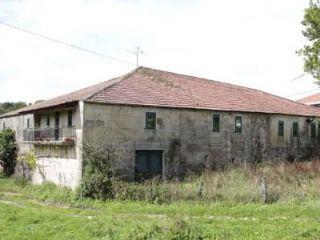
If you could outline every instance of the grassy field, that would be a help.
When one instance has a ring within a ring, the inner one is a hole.
[[[179,201],[167,204],[158,204],[139,201],[114,201],[74,200],[73,193],[65,189],[58,189],[49,184],[42,186],[31,186],[12,179],[0,178],[0,239],[60,239],[177,239],[270,239],[320,239],[320,202],[317,198],[305,199],[301,201],[279,201],[268,204],[262,204],[258,202],[248,203],[240,203],[223,201],[219,202]]]

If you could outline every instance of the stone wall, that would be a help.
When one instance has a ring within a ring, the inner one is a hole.
[[[45,182],[52,182],[58,185],[69,187],[73,189],[79,184],[82,176],[82,119],[82,102],[76,105],[67,107],[53,108],[49,110],[39,111],[34,114],[28,114],[16,116],[8,118],[0,118],[0,130],[1,132],[3,122],[5,122],[5,126],[16,131],[16,137],[19,148],[18,159],[23,159],[27,153],[34,152],[37,162],[37,168],[33,171],[24,164],[18,162],[15,174],[17,176],[24,176],[30,179],[33,183],[38,184]],[[48,115],[50,118],[50,127],[54,127],[54,113],[59,110],[60,114],[60,128],[67,128],[68,119],[67,116],[69,110],[73,110],[73,124],[76,136],[74,144],[68,144],[53,142],[27,142],[23,141],[23,130],[27,128],[27,119],[29,119],[29,128],[34,128],[36,120],[40,123],[36,128],[47,128],[47,120]]]
[[[224,112],[219,112],[203,110],[193,110],[127,106],[86,103],[84,109],[84,141],[95,141],[100,144],[111,144],[128,149],[133,157],[125,160],[124,165],[129,176],[133,179],[135,160],[134,156],[136,150],[163,150],[164,177],[168,177],[185,174],[189,171],[200,171],[204,169],[213,169],[220,168],[230,165],[236,165],[255,162],[302,159],[317,153],[318,139],[310,139],[310,127],[305,117],[300,117],[269,114]],[[145,112],[157,112],[157,123],[156,130],[145,129]],[[221,132],[213,132],[213,113],[219,113],[221,121]],[[242,133],[235,133],[235,116],[242,116],[243,129]],[[300,137],[292,137],[292,124],[295,120],[299,122]],[[278,120],[284,121],[284,137],[278,137]]]

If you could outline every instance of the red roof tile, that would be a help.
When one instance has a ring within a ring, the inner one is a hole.
[[[248,112],[273,113],[291,115],[320,116],[320,110],[316,108],[312,107],[270,94],[262,91],[220,82],[189,76],[141,67],[135,72],[112,86],[108,87],[97,93],[87,100],[88,101],[110,104],[119,104],[166,107],[182,108],[201,109],[229,111]]]
[[[179,74],[142,67],[124,76],[117,78],[68,94],[24,108],[14,114],[30,112],[42,109],[61,105],[72,102],[84,101],[108,104],[115,104],[177,108],[200,109],[243,112],[251,112],[268,113],[303,116],[320,116],[320,109],[302,104],[261,91],[235,85]]]
[[[316,94],[308,96],[298,100],[297,101],[301,103],[308,104],[306,105],[320,104],[320,93],[316,93]]]

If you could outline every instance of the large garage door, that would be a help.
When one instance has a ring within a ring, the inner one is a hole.
[[[162,176],[162,151],[156,150],[137,150],[136,152],[135,165],[135,178],[138,182],[144,179],[149,179],[158,176]]]

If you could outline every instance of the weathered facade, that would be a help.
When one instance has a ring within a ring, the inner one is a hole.
[[[311,129],[306,117],[249,113],[213,111],[142,107],[122,106],[113,106],[89,103],[85,105],[84,132],[84,140],[102,142],[116,145],[130,150],[132,158],[127,160],[126,164],[129,175],[133,178],[135,167],[135,152],[141,150],[158,150],[163,152],[163,177],[170,177],[176,175],[182,175],[190,171],[197,171],[207,169],[215,169],[231,165],[237,165],[262,161],[301,160],[317,154],[317,149],[320,138],[315,136],[311,138]],[[156,112],[156,129],[146,129],[146,112]],[[213,132],[213,114],[218,114],[220,118],[220,131]],[[241,116],[243,121],[242,132],[235,132],[235,116]],[[283,136],[278,136],[278,121],[284,121],[284,131]],[[297,138],[292,136],[294,121],[300,126]]]
[[[26,175],[31,178],[33,183],[41,183],[48,181],[56,183],[57,185],[70,187],[74,189],[79,184],[82,174],[82,153],[81,149],[82,139],[82,126],[80,118],[80,109],[79,104],[71,106],[54,108],[30,114],[24,114],[0,118],[0,126],[13,129],[16,133],[16,139],[18,144],[19,150],[18,164],[16,170],[16,175]],[[35,155],[37,162],[37,167],[33,170],[26,168],[22,162],[30,153]],[[72,124],[68,127],[68,112],[70,122],[70,114],[72,114]],[[58,113],[60,118],[55,119]]]
[[[134,72],[122,77],[28,107],[19,111],[0,116],[0,126],[13,128],[16,132],[19,145],[19,154],[21,158],[33,151],[37,160],[37,166],[32,173],[32,179],[35,184],[45,181],[51,181],[57,184],[74,188],[79,184],[83,170],[83,145],[88,142],[105,145],[112,145],[126,150],[127,154],[120,159],[118,167],[130,179],[136,179],[141,174],[147,176],[161,175],[164,179],[184,175],[189,172],[193,172],[264,161],[299,160],[306,159],[317,155],[320,141],[320,110],[251,89],[150,69],[140,68]]]

